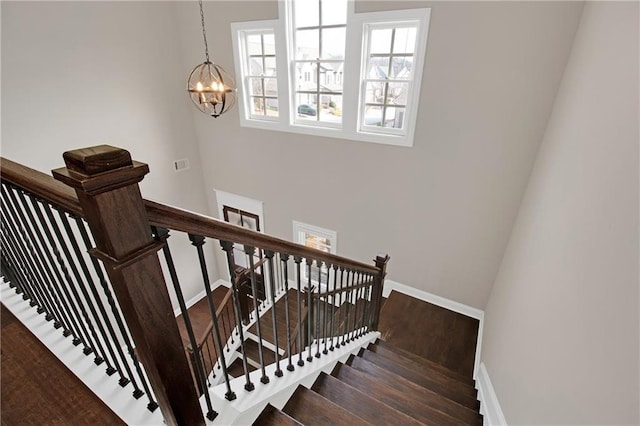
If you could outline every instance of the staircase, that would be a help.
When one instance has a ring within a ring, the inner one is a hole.
[[[260,425],[386,424],[457,424],[480,425],[483,421],[473,379],[467,375],[409,351],[394,344],[379,339],[355,355],[351,355],[345,363],[338,363],[329,374],[321,373],[309,389],[300,384],[281,410],[268,404],[254,423]],[[383,308],[381,322],[387,319],[383,314],[393,311],[397,322],[414,315],[416,311],[406,311],[398,317],[395,307],[413,304],[417,310],[434,310],[433,305],[393,292],[391,298]],[[429,328],[419,323],[415,326],[426,330],[405,331],[439,346],[438,341],[461,340],[460,334],[451,334],[445,338],[446,330]],[[459,321],[457,314],[443,310],[438,314],[452,317]],[[463,345],[466,352],[473,350],[473,345]],[[407,337],[395,335],[396,340],[402,341]]]

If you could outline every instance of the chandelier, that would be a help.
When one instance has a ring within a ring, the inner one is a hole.
[[[195,106],[202,112],[215,118],[230,110],[236,104],[236,87],[233,78],[220,66],[210,61],[205,26],[202,0],[199,0],[200,13],[205,50],[205,62],[196,66],[190,73],[187,83],[187,89],[191,99]]]

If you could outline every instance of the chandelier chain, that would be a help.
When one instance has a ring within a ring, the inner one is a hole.
[[[205,27],[205,23],[203,9],[203,5],[202,0],[199,0],[199,4],[200,10],[201,20],[205,50],[206,62],[210,62],[209,55],[208,46]]]

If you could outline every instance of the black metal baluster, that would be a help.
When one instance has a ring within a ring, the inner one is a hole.
[[[297,318],[298,340],[298,350],[299,358],[297,362],[298,366],[303,366],[304,364],[302,357],[303,348],[302,343],[302,326],[303,328],[302,320],[301,305],[302,307],[301,294],[302,291],[301,286],[301,267],[302,257],[298,256],[294,256],[294,261],[296,265],[296,274],[297,296]]]
[[[159,227],[151,226],[153,238],[164,243],[162,250],[169,273],[178,302],[189,340],[192,350],[197,347],[197,342],[179,281],[168,243],[169,233],[168,229]],[[207,407],[207,412],[206,417],[212,422],[218,413],[213,409],[209,393],[206,389],[205,384],[205,376],[203,367],[200,359],[195,352],[191,358],[194,360],[196,373],[198,381],[202,384],[202,389],[204,394]]]
[[[48,321],[54,320],[54,327],[58,328],[62,325],[64,328],[63,332],[65,337],[73,334],[74,339],[73,341],[74,345],[80,344],[80,340],[78,340],[65,312],[58,309],[59,304],[51,284],[41,276],[32,261],[38,257],[33,252],[33,247],[28,241],[28,237],[24,226],[26,219],[16,211],[17,201],[12,189],[2,185],[2,199],[5,205],[4,211],[10,214],[4,218],[7,222],[6,227],[9,231],[16,257],[22,266],[22,270],[31,287],[38,296],[40,309],[38,313],[45,312],[45,319]]]
[[[271,306],[274,337],[276,369],[274,373],[276,377],[282,377],[283,373],[280,367],[280,360],[277,325],[276,310],[276,302],[275,295],[276,289],[274,281],[275,280],[274,265],[273,259],[274,255],[274,252],[270,250],[264,250],[264,255],[267,260],[270,286],[272,307]]]
[[[307,305],[308,309],[307,314],[307,323],[308,327],[307,334],[307,338],[308,352],[307,361],[310,362],[314,359],[311,354],[312,348],[312,341],[313,303],[312,299],[313,287],[311,281],[311,269],[313,261],[312,259],[306,259],[307,269],[308,274],[307,279]]]
[[[339,348],[344,342],[344,328],[343,324],[344,311],[346,307],[344,305],[345,299],[343,290],[344,286],[344,281],[345,269],[342,267],[340,267],[340,281],[339,304],[339,309],[338,314],[339,318],[338,325],[338,335],[336,341],[336,348]],[[342,336],[342,342],[339,340]]]
[[[130,381],[134,387],[133,396],[137,399],[141,397],[145,392],[149,401],[147,408],[152,412],[159,407],[154,399],[146,378],[141,368],[130,339],[128,331],[123,321],[119,310],[98,260],[93,255],[90,258],[104,294],[106,297],[120,334],[124,342],[137,374],[145,391],[143,392],[138,386],[137,382],[126,358],[122,352],[117,340],[115,345],[121,357],[123,365],[129,378],[122,375],[119,381],[120,386],[125,387]],[[93,249],[93,244],[86,229],[86,225],[84,221],[78,219],[76,222],[85,246],[87,250]]]
[[[348,300],[346,308],[346,313],[345,330],[346,338],[343,342],[350,343],[350,320],[351,308],[353,293],[353,287],[355,271],[349,271],[347,278],[347,290],[348,288],[347,297]],[[349,284],[349,277],[351,277],[351,280]]]
[[[88,352],[88,347],[85,339],[80,330],[87,332],[81,328],[76,317],[77,313],[73,304],[71,296],[64,281],[69,282],[71,278],[53,236],[41,210],[39,202],[30,196],[30,200],[34,210],[42,226],[46,239],[57,262],[57,267],[48,249],[46,252],[57,279],[58,287],[54,286],[58,293],[63,308],[67,313],[74,336],[74,345],[83,344],[84,348],[83,352]]]
[[[334,351],[335,347],[335,343],[334,341],[336,336],[334,327],[335,323],[335,316],[336,296],[338,295],[337,290],[337,283],[338,283],[337,279],[338,265],[333,265],[334,276],[333,285],[333,292],[331,302],[332,300],[331,307],[331,327],[330,329],[331,345],[329,348],[330,351]]]
[[[330,283],[330,275],[331,265],[327,264],[327,278],[325,296],[324,302],[323,319],[323,338],[324,348],[322,352],[324,355],[328,354],[327,337],[328,308],[329,301]]]
[[[217,352],[222,366],[223,376],[226,384],[227,390],[225,398],[230,401],[236,399],[235,393],[231,390],[227,367],[219,331],[219,327],[212,295],[203,249],[205,238],[197,235],[189,234],[189,238],[191,242],[197,249],[202,275],[211,316],[213,324],[214,335],[218,348]]]
[[[352,340],[355,333],[356,325],[356,319],[358,316],[358,293],[361,289],[357,287],[358,285],[358,276],[359,272],[354,270],[353,275],[354,275],[352,288],[353,292],[352,296],[354,300],[353,303],[353,308],[351,311],[351,315],[353,318],[353,324],[349,324],[349,334],[346,339]]]
[[[126,358],[121,348],[118,338],[109,318],[101,298],[97,291],[97,287],[92,277],[87,264],[81,253],[81,250],[77,241],[74,236],[73,241],[73,245],[76,256],[79,259],[81,267],[85,275],[91,293],[101,315],[108,332],[108,338],[101,327],[101,333],[106,336],[104,340],[110,353],[116,369],[113,373],[107,366],[107,374],[111,376],[116,370],[122,379],[122,373],[122,369],[113,348],[114,347],[123,365],[127,363]],[[82,236],[83,226],[84,226],[81,218],[71,215],[71,218],[76,222],[76,227]],[[144,393],[138,389],[138,392],[133,396],[137,399]],[[97,321],[98,326],[102,327],[100,321]],[[137,384],[133,387],[137,389]]]
[[[12,271],[12,277],[16,282],[17,286],[16,291],[19,295],[21,290],[23,300],[29,300],[29,305],[32,307],[37,306],[38,315],[45,311],[39,304],[39,297],[31,287],[19,262],[15,253],[12,242],[5,225],[5,219],[3,216],[0,223],[1,229],[0,237],[3,244],[3,261],[7,261]]]
[[[360,301],[362,298],[362,293],[364,290],[363,286],[356,289],[356,302],[354,311],[353,316],[353,333],[350,340],[355,340],[360,333],[360,325],[359,320],[360,322],[359,312],[362,304]],[[358,272],[358,285],[362,285],[362,272]]]
[[[246,351],[240,304],[240,298],[237,286],[235,271],[235,262],[233,252],[233,243],[228,241],[222,241],[221,239],[220,244],[223,250],[226,254],[231,284],[233,292],[235,319],[236,317],[236,329],[238,330],[242,353],[242,361],[246,382],[244,386],[245,390],[251,391],[255,388],[254,384],[250,381],[249,368],[248,370]]]
[[[83,329],[86,335],[89,349],[84,352],[94,353],[94,363],[99,366],[107,356],[104,349],[99,342],[99,338],[90,317],[85,308],[85,303],[88,303],[94,313],[95,311],[89,301],[85,299],[84,303],[77,290],[78,286],[86,294],[80,274],[71,254],[69,248],[58,224],[54,218],[52,209],[50,206],[46,211],[59,244],[73,275],[68,282],[74,301],[80,312],[78,319],[82,325],[84,319],[84,324]],[[61,220],[67,220],[63,212],[58,211]],[[69,238],[72,237],[70,228],[69,230]],[[75,277],[75,286],[73,279]]]
[[[362,292],[362,315],[360,321],[360,329],[358,337],[362,337],[366,333],[365,328],[365,323],[367,310],[368,296],[368,286],[364,286]],[[367,275],[365,274],[363,279],[363,283],[367,282]]]
[[[44,312],[44,308],[42,308],[39,295],[31,285],[20,261],[19,256],[13,245],[13,237],[10,235],[3,216],[0,222],[1,230],[1,235],[3,246],[3,260],[7,260],[12,268],[13,276],[17,283],[19,283],[18,288],[21,288],[23,293],[22,296],[23,300],[28,300],[31,307],[37,306],[38,315]]]
[[[285,314],[286,328],[287,332],[286,339],[288,361],[287,370],[290,371],[294,371],[294,367],[292,363],[292,357],[291,350],[292,346],[291,337],[290,318],[289,307],[289,296],[288,285],[284,287],[285,310]],[[282,263],[281,275],[288,278],[288,264],[289,254],[280,254],[280,260]]]
[[[95,307],[98,302],[92,303],[89,293],[86,287],[93,287],[92,280],[81,253],[76,239],[66,215],[62,210],[58,210],[61,222],[67,235],[68,240],[75,254],[76,262],[68,258],[71,264],[78,264],[82,270],[86,281],[85,283],[78,275],[76,278],[81,292],[93,318],[93,321],[97,327],[102,339],[96,336],[95,341],[96,347],[104,360],[107,367],[106,371],[108,375],[114,374],[116,370],[112,365],[101,342],[103,340],[108,349],[109,354],[114,361],[117,362],[114,352],[109,343],[109,340]],[[90,329],[95,332],[92,327]]]
[[[0,241],[2,244],[2,252],[3,256],[0,256],[0,260],[7,269],[3,271],[11,277],[10,287],[15,288],[16,293],[21,295],[23,300],[29,300],[30,307],[38,306],[39,314],[42,312],[39,304],[39,300],[28,284],[25,273],[22,269],[21,265],[17,262],[13,249],[9,241],[8,230],[9,225],[7,223],[6,212],[4,208],[0,208]]]
[[[83,354],[88,355],[95,352],[92,336],[88,329],[93,327],[89,325],[88,316],[84,307],[80,300],[76,287],[63,258],[62,253],[58,250],[62,249],[67,261],[77,279],[77,270],[69,258],[70,254],[58,225],[53,214],[51,207],[47,204],[42,204],[54,233],[58,240],[57,245],[55,239],[51,238],[50,242],[59,264],[59,266],[65,278],[66,286],[62,284],[63,291],[67,297],[72,310],[73,314],[84,336],[83,345]]]
[[[33,227],[38,233],[39,240],[35,240],[28,225],[30,219],[32,223],[36,223],[31,210],[24,203],[22,211],[26,213],[28,217],[20,216],[22,224],[20,228],[24,238],[24,243],[29,249],[31,256],[26,259],[28,264],[34,261],[40,261],[40,256],[37,255],[34,247],[41,247],[36,243],[39,242],[43,247],[41,253],[44,252],[48,258],[51,266],[58,280],[56,286],[56,280],[52,278],[51,270],[45,262],[39,262],[40,267],[46,270],[49,274],[38,274],[38,278],[33,275],[31,276],[42,281],[42,284],[36,283],[36,286],[41,288],[41,293],[44,298],[50,313],[63,323],[64,328],[63,335],[67,336],[72,335],[73,337],[72,343],[77,346],[82,342],[86,350],[86,345],[73,315],[67,304],[67,300],[63,294],[69,295],[64,291],[60,291],[65,289],[59,270],[56,266],[50,252],[46,247],[38,226]],[[46,235],[50,236],[49,227],[38,209],[36,211],[40,224]],[[9,196],[16,207],[18,202],[14,192],[9,191]],[[30,196],[34,209],[37,209],[37,202]],[[15,190],[16,193],[22,196],[22,190]],[[28,242],[27,232],[32,236]],[[36,272],[38,267],[32,266]],[[54,321],[54,327],[57,325]],[[59,252],[55,254],[59,256]]]
[[[247,254],[249,262],[250,276],[254,308],[258,338],[259,359],[260,363],[262,376],[260,380],[263,384],[269,383],[269,379],[266,374],[264,358],[264,352],[262,335],[261,330],[261,319],[258,300],[258,297],[254,258],[255,247],[245,245],[245,254]]]
[[[317,261],[318,276],[317,295],[317,305],[315,321],[316,326],[315,328],[316,352],[315,357],[320,359],[320,346],[321,342],[320,335],[320,315],[322,311],[321,308],[321,288],[322,266],[323,263],[321,261]]]

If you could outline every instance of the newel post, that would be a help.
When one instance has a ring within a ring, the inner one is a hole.
[[[54,177],[75,189],[96,245],[91,254],[103,262],[136,346],[136,351],[144,366],[167,425],[204,425],[204,420],[169,297],[168,291],[156,252],[163,247],[163,243],[154,241],[138,184],[149,171],[148,165],[132,161],[128,151],[105,145],[65,152],[63,156],[67,167],[53,170]]]
[[[387,264],[390,258],[387,254],[379,254],[374,260],[376,267],[380,269],[380,273],[376,279],[377,283],[376,292],[375,296],[376,298],[375,308],[373,322],[371,326],[373,330],[377,330],[379,321],[379,317],[382,303],[382,298],[384,282],[386,276],[386,272]]]

